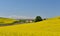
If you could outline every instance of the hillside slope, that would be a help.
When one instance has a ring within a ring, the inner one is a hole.
[[[35,23],[22,24],[18,25],[8,26],[0,27],[0,36],[60,36],[60,19],[58,18],[53,18],[55,19],[50,19],[43,21]]]
[[[4,24],[13,23],[15,21],[17,20],[15,20],[10,18],[6,18],[0,17],[0,24]]]

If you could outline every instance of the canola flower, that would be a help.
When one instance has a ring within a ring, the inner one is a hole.
[[[3,24],[13,23],[14,21],[18,21],[13,19],[7,18],[0,18],[0,23]]]
[[[9,26],[0,27],[0,36],[60,36],[60,20],[57,16],[56,18],[53,18],[42,21],[41,22],[33,23],[21,24]]]

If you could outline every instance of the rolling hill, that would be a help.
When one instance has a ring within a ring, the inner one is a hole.
[[[0,36],[60,36],[60,21],[59,17],[53,17],[55,18],[50,18],[46,20],[39,22],[34,23],[22,24],[15,25],[9,26],[0,27]]]
[[[12,23],[17,20],[10,18],[6,18],[0,17],[0,24],[7,24]]]

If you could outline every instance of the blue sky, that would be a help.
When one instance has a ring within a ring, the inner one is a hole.
[[[44,17],[48,17],[59,16],[60,14],[60,0],[0,0],[0,16],[5,16],[6,17],[15,15],[18,16],[27,16],[31,17],[40,16],[44,18]]]

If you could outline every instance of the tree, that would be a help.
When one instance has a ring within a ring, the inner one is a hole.
[[[45,20],[46,20],[46,18],[42,19]]]
[[[40,16],[36,16],[35,21],[36,22],[42,21],[42,18]]]

